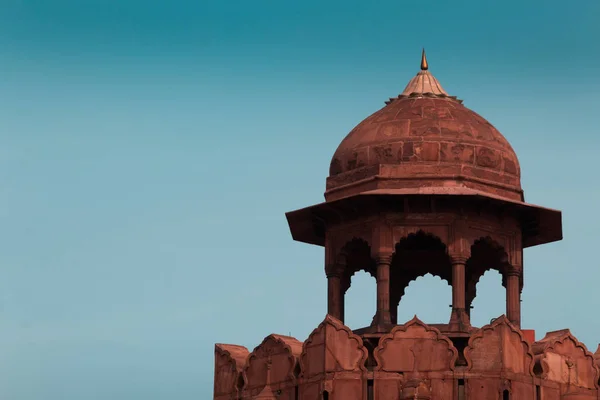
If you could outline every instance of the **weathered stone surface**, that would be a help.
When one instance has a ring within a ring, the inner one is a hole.
[[[449,179],[472,180],[487,172],[493,172],[494,181],[501,182],[507,187],[501,191],[491,183],[484,185],[484,191],[501,195],[514,200],[520,200],[522,195],[519,163],[514,151],[504,137],[490,124],[478,115],[465,107],[458,101],[448,97],[426,98],[414,98],[408,97],[396,99],[362,122],[341,142],[332,159],[330,167],[330,178],[328,182],[328,193],[332,193],[341,183],[338,176],[361,167],[391,164],[397,164],[402,166],[393,177],[399,182],[399,188],[404,180],[414,180],[414,169],[426,164],[430,176],[444,176],[444,163],[458,166],[458,174],[445,176]],[[344,184],[356,182],[356,175],[347,175]],[[420,183],[436,188],[436,183]],[[505,180],[504,175],[509,175],[512,179]]]
[[[217,345],[215,349],[215,400],[437,400],[508,399],[515,400],[599,400],[600,348],[593,355],[566,330],[549,333],[537,342],[534,330],[521,330],[521,292],[523,288],[523,248],[562,239],[561,212],[523,203],[518,159],[509,144],[491,124],[446,93],[429,71],[423,56],[423,70],[409,82],[404,92],[358,125],[341,143],[333,158],[327,183],[326,202],[286,214],[294,239],[325,247],[328,314],[303,343],[291,337],[270,334],[252,353],[240,346]],[[448,320],[437,323],[425,323],[416,318],[397,326],[397,307],[410,283],[425,274],[436,275],[453,287]],[[345,295],[357,270],[371,274],[378,288],[372,325],[353,330],[344,325]],[[506,313],[480,329],[470,325],[470,310],[477,293],[477,282],[488,269],[500,272],[506,293]]]
[[[523,336],[520,330],[511,324],[507,318],[503,315],[490,324],[483,327],[471,335],[465,353],[465,358],[468,364],[468,370],[472,372],[477,371],[504,371],[517,374],[533,376],[533,363],[534,357],[529,344]]]
[[[242,346],[223,344],[215,344],[215,365],[214,396],[215,399],[230,399],[232,395],[237,395],[239,390],[239,386],[242,370],[249,353],[248,349]]]
[[[399,325],[393,328],[390,333],[382,336],[377,347],[374,352],[374,357],[377,362],[376,370],[391,372],[413,372],[450,371],[454,369],[454,365],[458,356],[458,352],[450,340],[437,329],[426,325],[415,316],[412,320],[403,325]]]
[[[296,383],[295,368],[302,350],[302,343],[292,337],[272,334],[266,337],[260,345],[255,348],[253,352],[249,355],[242,373],[244,380],[244,396],[249,397],[256,396],[261,393],[266,386],[275,391],[280,391],[290,397],[293,395],[294,387]]]
[[[327,315],[323,322],[315,329],[304,343],[300,360],[303,378],[308,379],[317,375],[347,371],[366,371],[365,362],[368,355],[367,349],[363,345],[361,337],[355,334],[347,327],[342,322],[331,316]]]
[[[565,390],[584,389],[596,390],[598,388],[599,370],[593,355],[586,347],[575,338],[568,329],[547,333],[543,339],[533,344],[533,350],[536,357],[537,368],[541,371],[541,376],[545,379],[559,383]]]

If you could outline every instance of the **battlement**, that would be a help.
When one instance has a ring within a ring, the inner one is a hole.
[[[215,348],[215,400],[228,399],[274,399],[307,400],[338,399],[348,400],[397,399],[492,399],[501,398],[543,400],[575,398],[580,399],[598,399],[600,380],[600,345],[594,355],[567,330],[549,332],[540,341],[535,341],[533,332],[517,328],[503,315],[482,328],[474,328],[466,335],[445,334],[433,325],[425,324],[416,317],[402,325],[397,325],[385,333],[356,333],[336,319],[328,315],[303,343],[290,336],[270,335],[251,352],[240,346],[217,344]]]

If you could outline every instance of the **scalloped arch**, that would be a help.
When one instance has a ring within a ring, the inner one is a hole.
[[[533,370],[534,366],[534,355],[529,344],[525,339],[521,331],[511,324],[506,315],[501,315],[492,322],[476,331],[470,338],[464,352],[468,370],[480,371],[504,369],[511,370],[516,373],[526,373],[533,377],[535,375]],[[490,349],[497,348],[496,358],[491,357]],[[519,351],[519,346],[521,353],[520,362],[518,357],[515,357],[515,351]]]
[[[375,369],[379,371],[396,372],[420,372],[453,370],[459,353],[450,340],[437,329],[426,324],[415,316],[405,324],[396,326],[387,334],[381,337],[379,344],[374,351],[374,355],[377,365]]]
[[[244,380],[243,390],[254,389],[258,389],[267,384],[266,379],[266,372],[261,370],[255,372],[252,369],[256,361],[263,359],[271,360],[274,357],[284,356],[287,360],[288,368],[284,372],[285,378],[279,381],[289,381],[295,384],[296,378],[294,371],[298,357],[301,351],[302,343],[293,337],[271,334],[266,337],[248,356],[242,372],[242,376]],[[265,375],[264,382],[260,381],[258,385],[250,386],[249,372],[255,373],[259,380],[263,380],[262,375]],[[281,371],[281,368],[273,368],[273,371],[277,370]],[[261,367],[257,365],[256,368]]]
[[[419,278],[429,274],[440,278],[451,284],[451,276],[450,259],[448,255],[448,248],[441,238],[435,233],[423,229],[419,229],[404,236],[395,244],[390,272],[391,288],[391,302],[390,306],[393,310],[397,307],[405,293],[406,289],[411,283]],[[415,260],[414,250],[428,250],[429,261],[424,260],[420,257]],[[421,265],[417,266],[414,262],[429,262],[428,268],[421,268]]]
[[[440,237],[438,234],[423,228],[419,228],[419,229],[404,235],[397,240],[394,246],[394,254],[396,253],[398,248],[408,244],[418,243],[424,240],[429,241],[429,243],[434,243],[437,245],[442,245],[446,252],[448,247]]]
[[[237,393],[239,380],[242,376],[242,370],[249,353],[248,349],[242,346],[222,344],[215,344],[215,376],[214,389],[215,395],[221,395]]]
[[[419,273],[412,274],[406,277],[406,279],[402,280],[395,284],[395,291],[392,297],[390,307],[398,307],[407,290],[413,283],[417,281],[421,278],[426,278],[428,275],[434,277],[439,278],[444,281],[449,285],[451,285],[451,279],[440,274],[435,272],[426,272],[425,274]]]
[[[552,362],[548,356],[549,353],[555,353],[569,358],[571,357],[558,351],[557,347],[564,346],[566,342],[571,342],[574,349],[579,350],[587,360],[593,372],[593,376],[590,378],[593,384],[591,386],[597,389],[600,387],[600,367],[594,354],[589,351],[586,346],[582,343],[571,333],[569,329],[558,331],[548,332],[544,338],[534,344],[533,348],[534,354],[539,357],[538,360],[542,373],[541,375],[546,379],[551,379],[552,374],[551,369]]]
[[[346,326],[339,320],[327,314],[325,318],[312,332],[302,346],[302,352],[299,358],[300,366],[300,375],[305,378],[327,372],[348,371],[355,371],[366,372],[366,368],[365,364],[368,357],[368,350],[364,347],[363,342],[361,337],[353,333],[350,328]]]
[[[502,285],[506,287],[505,267],[508,263],[509,257],[508,251],[503,244],[489,235],[485,235],[472,240],[471,249],[471,255],[467,263],[466,290],[466,308],[470,314],[470,307],[477,295],[477,284],[486,272],[492,270],[498,271],[502,276]],[[490,257],[495,260],[495,262],[490,262]],[[482,252],[487,252],[482,257]],[[521,279],[521,290],[523,284]],[[490,255],[489,251],[493,252]]]

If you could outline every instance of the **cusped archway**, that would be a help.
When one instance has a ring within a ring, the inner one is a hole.
[[[418,278],[429,274],[438,277],[451,284],[451,265],[446,246],[439,237],[427,232],[420,230],[403,238],[396,244],[394,253],[392,259],[390,271],[390,307],[392,323],[397,324],[397,312],[398,306],[404,295],[409,284]]]

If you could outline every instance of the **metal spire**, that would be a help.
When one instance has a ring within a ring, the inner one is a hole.
[[[428,70],[428,64],[425,51],[423,47],[421,61],[421,70],[426,71],[424,70]]]

